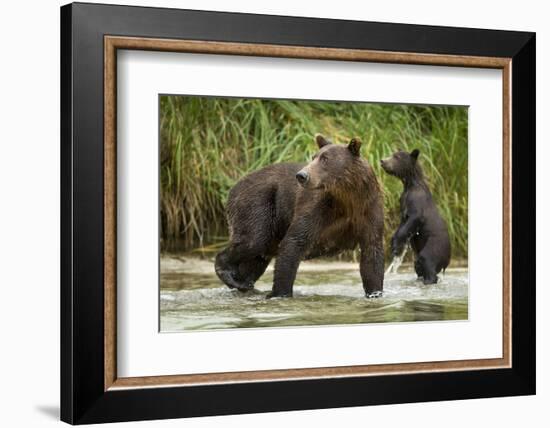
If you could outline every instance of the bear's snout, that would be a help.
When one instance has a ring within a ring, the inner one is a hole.
[[[305,185],[309,180],[309,175],[306,171],[302,170],[296,174],[296,178],[301,185]]]

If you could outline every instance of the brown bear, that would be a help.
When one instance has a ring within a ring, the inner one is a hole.
[[[254,172],[243,178],[231,189],[227,205],[227,214],[230,236],[230,245],[216,256],[215,267],[217,275],[227,286],[244,291],[253,288],[255,282],[264,272],[272,258],[276,257],[273,288],[267,297],[291,297],[298,267],[301,260],[338,254],[344,250],[351,250],[359,246],[361,250],[360,271],[366,297],[377,297],[382,294],[384,270],[383,234],[384,220],[381,190],[377,179],[370,165],[360,157],[361,141],[354,139],[347,145],[332,144],[320,134],[315,136],[319,149],[309,164],[291,163],[274,164]]]
[[[446,223],[441,216],[433,199],[418,161],[419,150],[415,149],[410,153],[403,151],[398,151],[388,158],[381,160],[381,166],[387,173],[396,177],[402,181],[404,189],[400,198],[401,224],[393,236],[391,244],[392,254],[395,258],[403,253],[406,245],[409,240],[415,255],[415,270],[419,278],[423,279],[424,284],[432,284],[437,283],[438,279],[437,275],[441,270],[445,270],[449,264],[451,255],[450,241]]]

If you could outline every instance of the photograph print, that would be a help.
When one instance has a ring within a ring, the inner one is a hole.
[[[166,94],[159,96],[160,212],[160,332],[178,332],[243,328],[271,328],[379,323],[460,321],[468,319],[468,107],[460,106],[421,105],[299,100],[209,97]]]

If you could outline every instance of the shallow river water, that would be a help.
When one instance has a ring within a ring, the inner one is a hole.
[[[468,316],[468,277],[467,268],[451,268],[441,276],[438,285],[423,285],[416,277],[410,266],[402,266],[398,272],[385,275],[383,298],[365,299],[357,263],[339,262],[302,262],[294,286],[294,298],[266,300],[266,295],[272,286],[273,270],[271,265],[257,283],[254,290],[244,293],[230,289],[221,283],[215,274],[212,262],[200,259],[162,256],[161,260],[160,327],[161,332],[176,332],[192,330],[271,327],[396,322],[454,320],[466,320]]]

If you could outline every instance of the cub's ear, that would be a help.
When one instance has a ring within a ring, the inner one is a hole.
[[[414,149],[410,154],[412,158],[416,161],[419,155],[419,153],[420,153],[418,149]]]
[[[327,139],[322,135],[318,133],[315,136],[315,140],[317,144],[319,149],[320,149],[325,146],[331,144],[331,141]]]
[[[359,156],[360,154],[361,141],[359,139],[355,138],[353,138],[348,145],[348,148],[353,155],[355,156]]]

